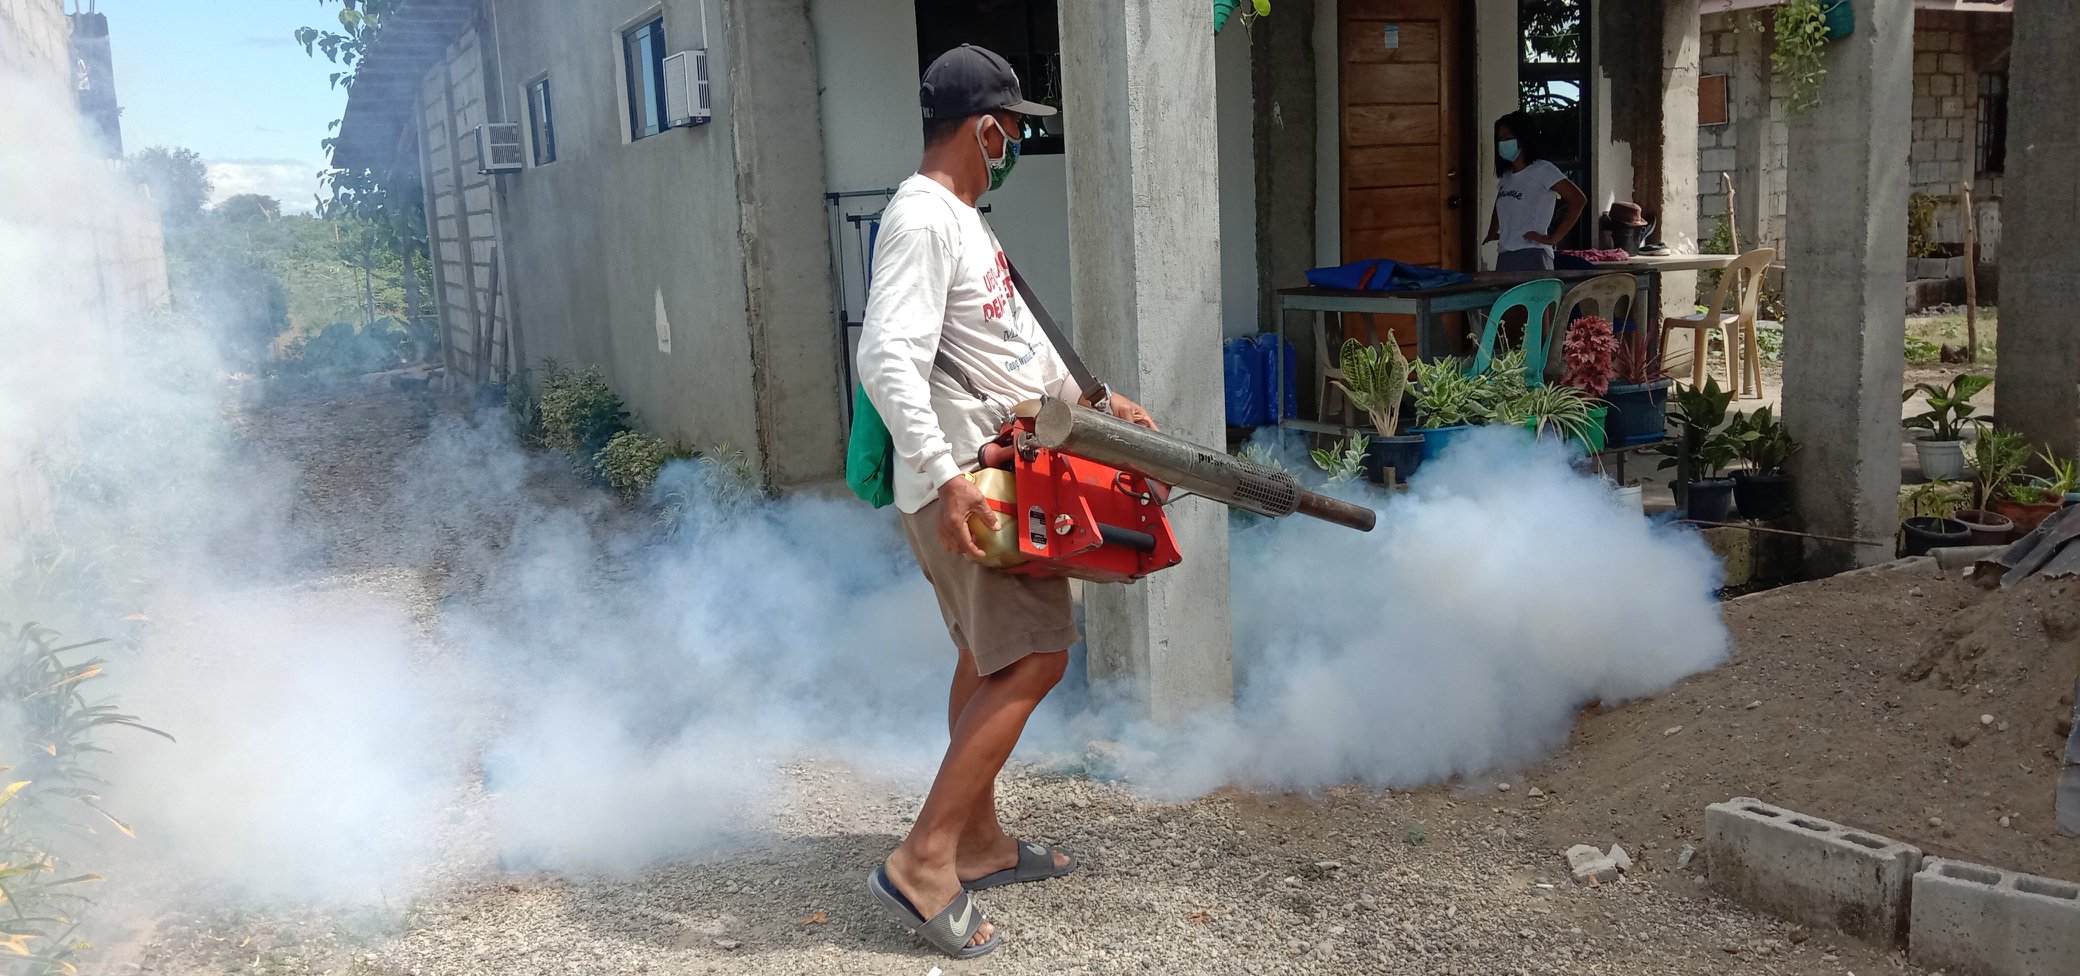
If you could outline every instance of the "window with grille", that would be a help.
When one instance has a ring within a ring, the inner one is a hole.
[[[2007,73],[1987,73],[1980,76],[1978,109],[1977,172],[1982,175],[2000,175],[2004,170],[2007,121]]]

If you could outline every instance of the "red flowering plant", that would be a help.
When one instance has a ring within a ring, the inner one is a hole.
[[[1614,358],[1620,350],[1620,343],[1614,334],[1612,322],[1598,316],[1585,316],[1574,321],[1569,327],[1561,348],[1565,368],[1563,383],[1581,390],[1591,398],[1604,396],[1614,372]]]

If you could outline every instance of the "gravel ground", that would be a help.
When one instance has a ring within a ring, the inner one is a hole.
[[[458,835],[427,885],[386,912],[176,912],[109,952],[113,970],[146,973],[352,974],[358,976],[602,973],[864,973],[1097,973],[1719,974],[1910,973],[1900,957],[1760,917],[1708,897],[1697,869],[1678,867],[1671,843],[1637,851],[1636,873],[1618,884],[1580,888],[1569,880],[1560,847],[1632,839],[1639,821],[1665,812],[1582,781],[1535,790],[1537,782],[1563,779],[1593,743],[1514,784],[1462,784],[1410,793],[1342,788],[1303,798],[1222,792],[1185,804],[1146,803],[1118,787],[1015,764],[1002,782],[1003,809],[1014,832],[1071,847],[1086,865],[1069,879],[992,891],[980,899],[1005,938],[1001,950],[978,961],[953,964],[883,919],[864,891],[863,876],[896,842],[921,798],[913,785],[883,781],[809,756],[784,769],[771,828],[737,848],[630,879],[569,878],[502,872],[468,830],[469,788],[458,787]],[[258,451],[297,464],[306,517],[330,542],[303,588],[315,601],[336,588],[376,590],[429,622],[442,601],[473,585],[448,570],[455,552],[485,536],[470,525],[416,526],[404,501],[387,494],[402,454],[425,439],[431,417],[462,410],[452,401],[360,391],[276,402],[247,432]],[[603,519],[638,519],[546,464],[529,470],[522,486]],[[1666,811],[1667,817],[1701,820],[1701,804]]]

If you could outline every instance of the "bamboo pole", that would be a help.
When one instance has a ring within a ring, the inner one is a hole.
[[[1966,363],[1976,363],[1978,344],[1976,324],[1977,291],[1976,284],[1976,224],[1970,181],[1962,183],[1961,199],[1963,219],[1964,276],[1966,297],[1965,312],[1967,335],[1965,358]]]

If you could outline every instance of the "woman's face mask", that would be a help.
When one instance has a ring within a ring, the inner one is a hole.
[[[1003,185],[1020,155],[1020,141],[1003,129],[994,116],[985,116],[975,129],[977,142],[990,175],[988,190],[995,191]],[[1005,145],[1003,153],[996,157],[990,157],[983,134],[985,125],[996,128],[1003,137]]]
[[[1514,163],[1518,158],[1520,151],[1517,141],[1513,139],[1506,139],[1498,142],[1497,147],[1497,153],[1503,160]]]

